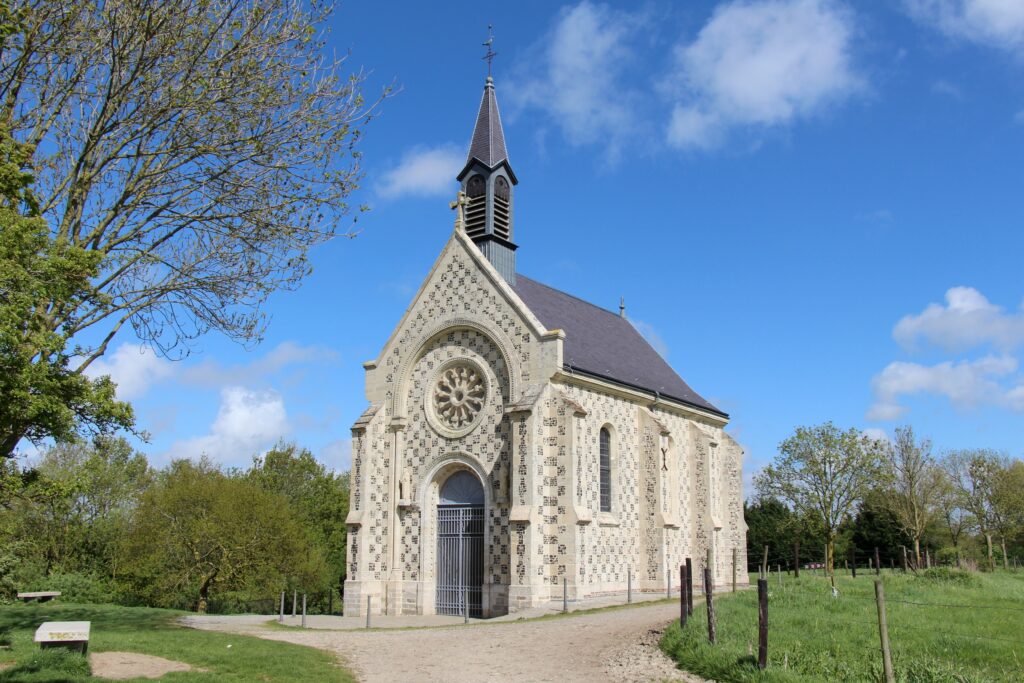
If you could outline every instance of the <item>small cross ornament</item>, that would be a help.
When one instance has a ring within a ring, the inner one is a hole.
[[[454,227],[457,232],[461,232],[464,228],[465,213],[464,208],[467,203],[467,196],[463,191],[459,191],[455,200],[449,203],[449,208],[456,211],[456,217]]]

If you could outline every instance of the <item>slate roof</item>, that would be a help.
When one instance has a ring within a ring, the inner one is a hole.
[[[727,417],[725,413],[715,407],[694,391],[684,381],[637,331],[628,319],[517,273],[514,288],[517,294],[547,329],[562,329],[566,335],[563,350],[565,370],[593,376],[631,387],[659,393],[663,396]]]
[[[484,91],[472,137],[467,162],[468,166],[475,158],[489,168],[493,169],[503,161],[507,162],[508,156],[492,79],[488,78]]]

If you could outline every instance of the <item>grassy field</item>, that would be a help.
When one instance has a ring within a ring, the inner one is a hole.
[[[786,576],[780,588],[776,575],[771,578],[769,592],[769,667],[763,672],[756,668],[758,610],[756,589],[715,599],[718,645],[712,646],[707,643],[707,616],[704,604],[695,604],[693,616],[684,630],[676,623],[666,631],[661,648],[689,672],[720,681],[880,681],[882,674],[873,574],[852,579],[849,575],[837,577],[840,596],[833,599],[827,579],[805,574],[798,580]],[[985,574],[930,570],[920,577],[883,573],[890,637],[896,680],[917,683],[1024,681],[1024,572]]]
[[[0,631],[9,630],[12,648],[0,651],[0,683],[15,681],[56,683],[93,680],[82,657],[51,651],[42,654],[32,640],[36,626],[45,621],[87,620],[92,622],[90,652],[125,651],[154,655],[183,662],[206,669],[210,672],[169,673],[159,680],[175,683],[194,681],[264,681],[269,682],[318,681],[348,683],[355,679],[329,653],[301,646],[249,637],[183,628],[174,624],[174,619],[183,613],[168,610],[100,605],[76,605],[49,603],[40,605],[15,605],[0,608]]]

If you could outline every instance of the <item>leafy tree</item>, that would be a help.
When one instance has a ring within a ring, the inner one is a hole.
[[[1024,532],[1024,462],[1015,459],[1014,461],[1005,461],[1002,471],[996,479],[993,486],[993,501],[994,525],[1000,536],[1000,541],[1005,569],[1009,567],[1009,556],[1006,539],[1012,539]]]
[[[346,571],[346,520],[349,503],[348,475],[332,473],[316,460],[311,452],[292,443],[281,442],[261,457],[256,457],[248,474],[249,478],[263,490],[280,495],[288,500],[296,514],[324,554],[329,568],[331,582],[341,591],[344,583]]]
[[[814,518],[798,514],[778,499],[761,497],[750,504],[744,503],[744,516],[747,526],[748,561],[759,565],[763,556],[763,548],[769,546],[770,562],[790,566],[794,556],[794,543],[800,543],[801,557],[805,560],[815,557],[825,539],[821,529]]]
[[[11,456],[22,437],[37,442],[48,437],[68,441],[86,429],[101,433],[133,426],[133,415],[129,405],[115,400],[114,386],[107,377],[93,380],[70,368],[71,358],[66,346],[77,322],[73,311],[100,301],[89,281],[97,274],[100,255],[59,239],[51,238],[46,221],[39,215],[37,202],[30,189],[34,176],[27,170],[32,154],[31,146],[15,142],[4,125],[0,123],[0,456]]]
[[[940,513],[939,496],[945,484],[945,476],[931,455],[931,442],[927,439],[916,441],[912,427],[905,426],[896,428],[894,443],[885,445],[884,449],[892,485],[889,500],[897,520],[912,540],[916,566],[922,566],[921,553],[921,538]]]
[[[911,540],[893,509],[890,491],[883,489],[874,489],[866,494],[858,507],[857,513],[850,527],[850,540],[858,550],[861,557],[869,556],[873,558],[875,548],[879,549],[880,561],[884,564],[901,560],[899,547],[909,545]]]
[[[6,15],[19,29],[6,31],[0,51],[0,119],[21,146],[5,148],[18,169],[29,153],[38,172],[36,209],[49,225],[49,241],[40,241],[42,222],[8,235],[15,201],[8,201],[3,248],[17,264],[33,253],[42,257],[0,287],[26,298],[2,324],[22,331],[5,345],[23,350],[13,358],[41,359],[31,369],[43,375],[39,392],[27,380],[3,390],[17,397],[39,396],[42,405],[23,407],[3,415],[0,454],[10,455],[21,437],[68,435],[75,417],[103,428],[131,422],[126,406],[113,402],[110,382],[83,383],[80,373],[105,352],[112,339],[127,326],[137,338],[163,354],[186,352],[193,339],[213,329],[243,343],[259,342],[266,324],[261,307],[273,291],[297,287],[309,271],[308,250],[336,235],[351,210],[348,201],[361,176],[357,144],[374,106],[363,102],[363,74],[347,75],[345,58],[326,57],[324,31],[334,6],[313,1],[140,0],[136,2],[69,2],[65,0],[18,0]],[[7,165],[6,190],[18,199],[27,183]],[[72,338],[84,345],[70,359],[54,348],[56,341]],[[50,385],[52,374],[80,379],[59,391]]]
[[[205,612],[215,591],[241,591],[261,597],[276,593],[291,575],[312,586],[323,581],[324,563],[318,549],[310,541],[287,501],[280,495],[267,492],[244,477],[232,476],[217,469],[208,459],[195,463],[185,460],[173,461],[158,477],[155,483],[144,493],[134,515],[124,548],[123,570],[147,604],[179,606],[183,596],[193,602],[199,612]]]
[[[798,512],[815,518],[823,527],[827,548],[826,566],[834,582],[835,544],[841,523],[852,515],[858,502],[873,488],[885,481],[885,473],[879,448],[876,442],[865,437],[856,429],[842,431],[830,422],[813,427],[799,427],[792,436],[780,444],[778,456],[755,479],[755,486],[762,497],[776,497],[789,504]]]
[[[958,505],[970,515],[986,543],[988,568],[994,570],[993,535],[1000,525],[996,502],[996,486],[1001,473],[1005,470],[1008,460],[1005,455],[990,449],[965,449],[948,452],[943,460],[943,466],[954,489]]]
[[[137,499],[152,476],[144,456],[134,451],[124,439],[99,436],[93,443],[75,442],[55,446],[44,453],[37,467],[18,472],[19,487],[7,510],[0,513],[4,521],[0,531],[18,561],[20,581],[52,584],[60,576],[77,575],[84,582],[93,584],[91,594],[105,594],[107,600],[118,571],[118,547]]]

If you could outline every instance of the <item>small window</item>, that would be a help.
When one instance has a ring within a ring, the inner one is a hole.
[[[611,457],[610,434],[608,428],[601,428],[600,433],[600,511],[605,512],[611,512]]]

